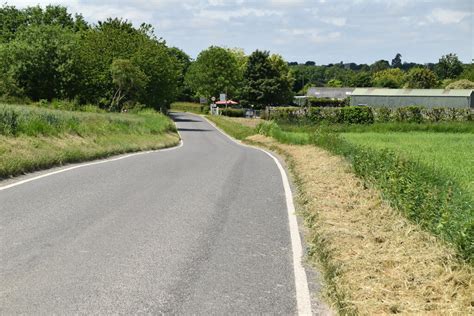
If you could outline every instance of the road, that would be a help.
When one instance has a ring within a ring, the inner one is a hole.
[[[0,191],[0,314],[70,314],[74,313],[121,314],[154,313],[185,314],[245,314],[265,313],[290,315],[297,313],[296,291],[289,223],[284,189],[279,169],[273,160],[264,152],[236,144],[200,117],[187,114],[174,114],[184,145],[177,149],[144,154],[58,173],[5,189]]]

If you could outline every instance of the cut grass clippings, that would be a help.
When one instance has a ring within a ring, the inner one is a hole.
[[[367,187],[352,173],[349,163],[342,158],[314,146],[299,146],[282,144],[270,138],[260,135],[249,137],[250,142],[278,151],[288,159],[300,193],[299,199],[309,232],[306,239],[310,244],[309,256],[312,262],[317,262],[324,272],[327,296],[341,314],[391,314],[395,313],[414,314],[454,314],[465,315],[473,312],[473,274],[472,267],[458,259],[453,249],[409,221],[383,201],[376,190]]]

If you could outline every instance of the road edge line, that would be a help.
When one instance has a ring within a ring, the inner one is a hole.
[[[245,144],[240,141],[235,139],[226,133],[213,122],[209,120],[204,116],[201,116],[218,131],[235,143],[244,147],[252,148],[263,152],[273,159],[279,169],[282,180],[285,193],[288,216],[293,257],[293,268],[294,272],[298,314],[301,315],[312,315],[312,309],[308,283],[305,269],[302,264],[303,260],[303,251],[302,242],[300,236],[293,196],[288,177],[285,170],[278,159],[271,153],[261,148]]]
[[[111,158],[107,158],[90,162],[81,163],[71,167],[67,167],[62,169],[47,173],[34,177],[29,178],[8,184],[0,187],[0,191],[2,191],[31,182],[47,177],[65,172],[70,171],[77,169],[116,161],[129,158],[136,156],[160,152],[164,152],[178,149],[183,147],[184,143],[180,134],[178,130],[177,132],[180,138],[180,141],[178,145],[173,147],[163,148],[155,150],[151,150],[122,155],[118,157]]]

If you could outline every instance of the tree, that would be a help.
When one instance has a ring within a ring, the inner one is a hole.
[[[402,62],[401,57],[403,56],[399,53],[397,53],[394,59],[393,58],[391,64],[392,68],[401,68],[402,66]]]
[[[183,101],[188,101],[192,99],[192,91],[185,84],[185,77],[188,70],[191,64],[191,58],[183,50],[173,47],[169,49],[170,54],[178,61],[179,69],[179,73],[177,81],[177,99]]]
[[[471,81],[466,79],[461,79],[463,80],[460,80],[453,82],[446,86],[446,89],[474,89],[474,82]]]
[[[343,82],[340,80],[336,79],[332,79],[328,81],[327,86],[330,87],[343,87]]]
[[[245,84],[243,90],[246,102],[255,104],[258,107],[273,105],[280,105],[290,103],[293,96],[292,89],[294,81],[292,74],[286,62],[278,55],[270,55],[268,51],[261,51],[257,50],[249,56],[246,68],[244,74],[244,80]]]
[[[436,75],[430,70],[426,68],[412,68],[406,76],[406,83],[405,87],[415,89],[427,89],[432,88],[436,86],[438,82]]]
[[[370,70],[374,73],[390,68],[390,65],[388,61],[384,60],[381,60],[377,61],[373,64],[370,66]]]
[[[474,64],[472,63],[464,65],[464,69],[459,78],[464,79],[466,79],[474,82]]]
[[[185,78],[186,85],[190,87],[194,91],[197,96],[209,98],[213,96],[217,96],[221,93],[226,93],[230,96],[235,96],[241,83],[242,76],[238,61],[234,54],[227,49],[215,46],[211,46],[199,54],[195,62],[191,64]]]
[[[362,71],[355,74],[349,84],[352,87],[371,87],[372,85],[372,77],[369,72],[366,72]]]
[[[21,89],[26,96],[34,100],[60,98],[73,98],[78,89],[77,80],[79,76],[79,65],[77,61],[78,36],[69,29],[56,25],[32,25],[19,31],[14,39],[7,44],[3,44],[0,50],[0,69],[2,76],[9,79],[12,89]]]
[[[307,66],[314,66],[317,64],[313,61],[306,61],[305,64]]]
[[[388,69],[374,73],[372,79],[373,85],[377,87],[392,88],[401,88],[405,80],[405,75],[402,70],[396,68],[393,69]]]
[[[109,109],[115,108],[117,109],[121,109],[121,103],[126,98],[132,99],[138,95],[146,86],[148,79],[146,75],[142,72],[140,68],[135,65],[128,59],[117,59],[112,62],[110,70],[113,84],[116,86],[116,90],[111,101]]]
[[[436,73],[440,79],[453,79],[459,76],[463,71],[463,66],[461,62],[458,58],[456,54],[449,53],[451,54],[444,55],[440,58],[438,64],[434,66]]]

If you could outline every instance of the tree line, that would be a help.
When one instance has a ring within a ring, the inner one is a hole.
[[[64,6],[50,5],[43,8],[38,6],[19,9],[13,6],[3,5],[0,9],[0,99],[5,100],[68,100],[80,106],[91,104],[114,111],[143,106],[165,109],[175,100],[192,101],[203,97],[209,99],[225,92],[231,98],[239,100],[242,105],[259,107],[290,104],[294,95],[304,93],[309,86],[350,87],[429,88],[444,87],[458,79],[467,79],[474,81],[474,70],[472,65],[463,65],[454,53],[443,56],[437,64],[424,65],[402,62],[400,53],[391,62],[380,60],[371,65],[345,64],[341,63],[317,66],[315,62],[309,61],[304,64],[288,63],[280,56],[266,51],[257,50],[247,56],[243,50],[212,46],[204,50],[193,60],[179,48],[169,47],[163,39],[156,36],[151,25],[145,23],[136,28],[129,21],[115,18],[90,24],[79,14],[71,15]]]
[[[441,57],[437,63],[420,64],[409,62],[402,62],[402,55],[398,53],[390,62],[386,60],[379,60],[370,65],[366,64],[346,63],[331,64],[318,66],[314,61],[308,61],[302,65],[295,62],[289,63],[292,72],[295,79],[295,83],[293,87],[293,92],[304,94],[309,87],[313,86],[324,87],[372,87],[395,88],[464,88],[466,89],[474,87],[474,68],[472,64],[463,64],[455,54],[448,54]]]
[[[158,109],[167,107],[169,103],[180,97],[181,92],[179,83],[183,81],[185,71],[190,58],[179,49],[167,47],[165,40],[156,37],[151,25],[146,24],[136,27],[126,20],[110,18],[93,25],[88,24],[81,15],[72,16],[65,7],[48,5],[44,9],[38,6],[20,10],[12,6],[3,5],[0,10],[0,94],[4,99],[27,98],[34,101],[60,99],[67,99],[81,105],[92,104],[112,110],[119,110],[127,106],[142,104]]]

